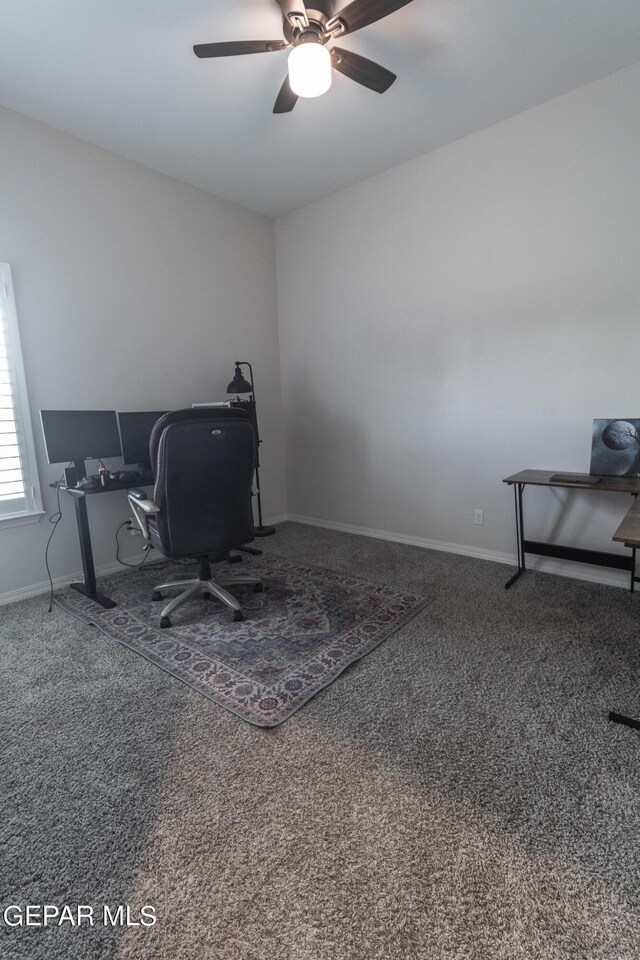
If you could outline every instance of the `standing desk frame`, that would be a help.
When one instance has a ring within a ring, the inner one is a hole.
[[[131,488],[148,485],[153,482],[151,478],[141,477],[134,481],[127,482],[112,480],[104,487],[86,490],[69,487],[63,484],[51,483],[51,487],[55,488],[59,486],[60,490],[72,497],[74,504],[80,552],[81,556],[83,578],[82,582],[72,582],[70,587],[104,608],[109,609],[117,605],[113,600],[97,590],[95,568],[86,499],[87,495],[103,494],[119,490],[127,490]]]
[[[634,591],[635,583],[640,581],[635,575],[636,565],[636,551],[640,543],[624,543],[631,551],[631,556],[615,553],[583,549],[566,545],[535,541],[526,538],[524,531],[523,496],[524,490],[527,485],[595,492],[612,492],[625,493],[636,498],[640,492],[640,477],[600,477],[597,484],[586,484],[555,481],[551,479],[558,471],[549,472],[527,469],[507,478],[503,482],[514,487],[517,549],[517,570],[504,586],[508,590],[518,578],[526,571],[526,553],[586,563],[630,572],[630,591]],[[576,478],[593,479],[589,474],[573,474]]]

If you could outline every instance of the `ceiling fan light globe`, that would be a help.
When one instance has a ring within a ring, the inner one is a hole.
[[[317,42],[303,42],[294,47],[289,55],[288,60],[289,83],[293,92],[299,97],[310,98],[317,97],[327,92],[331,85],[332,75],[331,59],[330,54],[326,47]]]

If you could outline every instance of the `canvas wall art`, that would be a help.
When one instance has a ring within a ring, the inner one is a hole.
[[[609,476],[640,476],[640,419],[594,419],[593,426],[590,474]]]

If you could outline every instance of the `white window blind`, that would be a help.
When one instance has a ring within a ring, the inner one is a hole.
[[[24,373],[10,267],[5,263],[0,263],[0,522],[28,517],[42,513],[42,507],[28,406]]]

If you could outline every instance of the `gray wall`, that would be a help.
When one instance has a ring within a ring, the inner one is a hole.
[[[638,387],[640,292],[640,66],[634,66],[283,217],[276,224],[279,319],[287,451],[288,507],[290,514],[345,526],[379,531],[503,559],[515,552],[511,493],[500,480],[521,468],[588,471],[592,418],[640,416]],[[606,548],[616,524],[630,504],[614,496],[528,491],[529,532]],[[473,508],[485,508],[485,526],[473,526]]]
[[[46,484],[58,476],[62,467],[46,465],[38,414],[40,408],[170,409],[190,405],[192,401],[222,399],[236,358],[252,361],[256,375],[263,449],[263,504],[266,517],[280,516],[285,510],[275,278],[273,221],[13,113],[0,108],[0,260],[11,262],[45,507],[52,512],[56,497]],[[16,595],[45,581],[44,544],[51,528],[44,518],[39,524],[0,530],[0,595]],[[115,558],[114,530],[129,515],[124,492],[91,498],[89,504],[97,564],[110,564]],[[52,543],[51,562],[54,577],[63,577],[81,569],[72,506],[63,496],[64,517]],[[139,549],[141,540],[122,535],[125,554]]]
[[[55,507],[48,484],[60,470],[45,464],[37,413],[41,407],[164,408],[222,396],[237,355],[254,362],[259,388],[265,517],[289,515],[500,559],[514,555],[512,499],[501,478],[524,467],[587,470],[592,418],[640,416],[636,380],[639,363],[640,255],[638,159],[640,144],[640,66],[634,66],[279,219],[274,240],[272,221],[19,116],[0,109],[0,258],[12,264],[46,509]],[[614,496],[530,491],[526,498],[531,534],[602,548],[629,504]],[[43,549],[50,526],[45,522],[0,531],[0,597],[18,596],[44,581]],[[90,501],[98,564],[113,563],[115,526],[128,515],[123,493]],[[64,501],[65,515],[52,549],[53,575],[63,578],[80,569],[72,510]],[[485,509],[485,526],[473,526],[473,509]],[[139,544],[123,538],[129,553]]]

